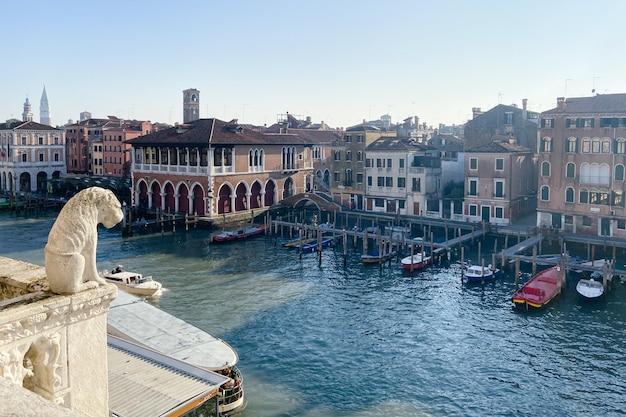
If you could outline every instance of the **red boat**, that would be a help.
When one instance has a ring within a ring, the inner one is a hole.
[[[513,295],[512,300],[516,307],[523,310],[536,309],[542,308],[546,305],[555,297],[560,293],[561,286],[559,280],[560,267],[556,266],[542,271],[533,277],[520,289]]]
[[[404,268],[408,270],[418,270],[423,269],[427,267],[432,264],[432,257],[424,254],[415,254],[406,257],[401,260],[401,263]]]
[[[262,225],[236,231],[224,231],[212,237],[212,243],[222,243],[231,241],[240,240],[255,236],[264,233],[267,225],[263,224]]]

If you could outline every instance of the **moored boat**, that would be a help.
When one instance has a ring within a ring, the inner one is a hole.
[[[603,283],[599,281],[592,277],[588,279],[580,279],[576,286],[576,291],[583,299],[591,301],[601,299],[604,294],[604,288]]]
[[[485,267],[477,265],[473,265],[468,262],[464,267],[464,275],[467,283],[481,282],[486,281],[490,281],[498,277],[500,273],[500,270],[496,268],[493,268],[491,264]]]
[[[559,280],[560,266],[556,266],[544,270],[532,277],[524,286],[514,293],[512,300],[516,308],[528,311],[530,309],[539,309],[545,306],[555,297],[560,293],[561,286]]]
[[[305,245],[314,242],[318,241],[317,240],[316,238],[295,238],[282,243],[282,246],[290,248],[294,248],[301,245]]]
[[[158,352],[169,357],[227,376],[230,380],[220,388],[220,398],[218,402],[220,416],[233,414],[242,411],[246,405],[246,399],[244,395],[243,378],[236,365],[239,359],[236,351],[226,342],[148,303],[144,300],[132,295],[119,292],[117,298],[112,301],[107,317],[107,333],[112,335]]]
[[[212,237],[212,243],[221,243],[233,241],[240,240],[263,234],[267,225],[263,224],[261,225],[235,231],[223,231],[217,234]]]
[[[153,280],[151,276],[145,276],[137,272],[123,271],[121,265],[119,265],[110,272],[106,271],[101,275],[106,281],[115,285],[120,289],[135,295],[146,296],[151,296],[157,293],[162,287],[162,283]]]
[[[422,253],[412,255],[402,258],[401,263],[404,268],[408,270],[420,270],[425,268],[432,264],[432,257],[423,253]]]
[[[293,246],[299,252],[307,253],[308,252],[314,252],[318,251],[319,247],[324,248],[332,246],[334,239],[333,237],[324,237],[319,243],[317,239],[312,239],[307,243],[300,245]]]
[[[375,250],[370,251],[366,254],[361,255],[361,259],[363,263],[382,263],[388,261],[396,255],[396,251],[388,250],[380,252],[378,249],[373,249]]]

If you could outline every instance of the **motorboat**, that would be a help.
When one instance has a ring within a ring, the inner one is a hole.
[[[361,259],[363,263],[383,263],[391,259],[396,255],[396,251],[390,250],[383,250],[382,252],[377,249],[374,249],[365,254],[361,255]]]
[[[262,225],[250,227],[245,229],[241,229],[236,231],[223,231],[217,234],[212,237],[212,243],[221,243],[240,240],[246,239],[255,236],[259,235],[265,232],[266,226],[267,225],[263,224]]]
[[[117,267],[110,271],[103,272],[102,276],[106,281],[115,285],[122,290],[135,295],[146,296],[151,296],[157,293],[162,287],[161,283],[152,279],[152,276],[145,276],[140,273],[127,271],[123,270],[121,265],[118,265]]]
[[[576,291],[583,299],[591,301],[600,299],[604,294],[604,287],[601,281],[599,281],[592,277],[588,279],[580,279],[576,286]]]
[[[560,266],[557,266],[546,269],[533,276],[524,286],[514,293],[512,300],[516,308],[527,311],[531,309],[540,309],[546,305],[560,293],[561,287],[559,280]]]
[[[228,377],[229,381],[220,387],[218,404],[220,416],[226,416],[242,411],[246,405],[242,375],[236,365],[239,359],[236,350],[226,342],[152,305],[142,298],[120,292],[117,298],[112,301],[107,317],[107,333],[175,359]]]
[[[402,259],[401,263],[404,268],[408,270],[420,270],[425,268],[432,264],[432,257],[423,253],[418,254],[410,255]]]
[[[500,270],[494,267],[490,264],[487,266],[473,265],[467,262],[464,268],[464,275],[467,283],[481,282],[485,281],[489,281],[495,279],[500,274]]]

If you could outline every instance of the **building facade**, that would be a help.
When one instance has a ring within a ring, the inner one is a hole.
[[[485,222],[502,225],[510,225],[520,218],[532,213],[535,209],[536,167],[534,160],[534,153],[529,149],[517,144],[514,136],[507,136],[465,151],[465,188],[464,213],[466,221],[477,222]]]
[[[235,120],[227,122],[216,119],[200,119],[129,140],[132,147],[132,173],[133,205],[142,210],[155,210],[196,214],[206,217],[213,218],[265,208],[283,199],[311,188],[307,180],[313,175],[311,145],[296,134],[266,134],[243,127]]]
[[[396,131],[387,131],[367,125],[359,125],[346,129],[342,138],[332,142],[330,168],[331,173],[330,186],[332,197],[335,202],[346,207],[352,207],[360,210],[364,209],[365,184],[364,180],[365,174],[365,148],[381,137],[396,137]]]
[[[549,226],[569,232],[605,236],[626,237],[626,213],[624,201],[626,158],[626,94],[605,94],[588,97],[558,98],[556,108],[541,113],[540,136],[538,142],[538,162],[539,166],[537,222],[538,226]]]
[[[0,189],[9,192],[34,192],[45,193],[48,189],[48,180],[66,177],[65,144],[65,135],[63,130],[44,125],[31,121],[11,121],[0,125]]]
[[[365,209],[369,211],[391,213],[403,215],[430,215],[434,217],[440,217],[440,192],[441,164],[435,150],[423,144],[397,138],[387,138],[378,139],[366,148],[366,178]]]

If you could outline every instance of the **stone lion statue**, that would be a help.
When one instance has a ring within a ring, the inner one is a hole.
[[[107,282],[99,276],[96,264],[97,232],[97,227],[100,223],[109,229],[119,223],[123,218],[120,202],[112,191],[97,187],[92,187],[81,191],[69,200],[60,212],[50,231],[47,243],[44,250],[46,275],[52,292],[60,294],[71,294],[94,288]]]

